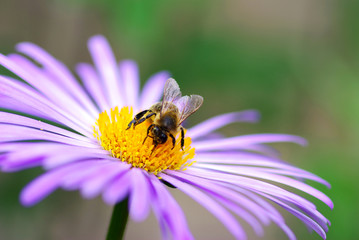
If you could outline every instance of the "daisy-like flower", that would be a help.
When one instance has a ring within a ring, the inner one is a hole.
[[[59,61],[39,47],[31,43],[19,43],[16,48],[21,54],[0,55],[0,64],[15,74],[16,78],[0,75],[0,166],[2,171],[9,172],[39,166],[45,167],[46,172],[27,185],[20,195],[21,204],[31,206],[39,202],[58,188],[69,190],[79,190],[84,198],[88,199],[101,195],[106,203],[112,205],[125,201],[131,220],[143,221],[152,209],[158,220],[163,239],[193,239],[181,208],[169,192],[166,186],[174,187],[199,203],[221,221],[235,239],[246,239],[246,234],[235,215],[241,218],[251,226],[257,235],[263,235],[263,226],[273,222],[285,232],[289,239],[296,238],[275,206],[279,206],[295,216],[325,240],[329,222],[317,209],[315,205],[305,198],[290,191],[296,189],[316,198],[332,208],[334,203],[324,194],[304,182],[310,180],[330,186],[325,180],[311,173],[293,166],[279,159],[273,149],[265,144],[276,142],[293,142],[304,146],[307,142],[299,136],[279,134],[256,134],[232,137],[225,137],[214,132],[218,129],[233,122],[256,122],[259,116],[256,111],[250,110],[219,115],[185,130],[185,144],[181,150],[181,136],[177,135],[174,147],[171,140],[158,145],[154,151],[152,140],[143,141],[147,135],[148,121],[126,130],[135,114],[150,107],[161,99],[165,82],[171,76],[166,72],[160,72],[150,77],[141,91],[137,66],[135,62],[127,60],[118,64],[106,39],[101,36],[94,36],[89,41],[88,45],[94,64],[81,63],[75,68],[80,81]]]

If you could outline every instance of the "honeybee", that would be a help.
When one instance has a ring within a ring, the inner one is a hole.
[[[184,128],[181,126],[182,122],[195,112],[196,112],[203,102],[203,97],[198,95],[182,96],[179,86],[173,78],[169,78],[166,82],[164,88],[163,101],[155,104],[146,110],[139,112],[129,124],[127,130],[133,126],[133,129],[137,125],[147,120],[151,123],[147,130],[147,135],[143,142],[144,144],[148,137],[152,138],[154,147],[152,153],[158,145],[166,143],[169,137],[172,139],[173,150],[176,141],[175,137],[180,130],[181,134],[181,148],[183,151],[184,143]]]

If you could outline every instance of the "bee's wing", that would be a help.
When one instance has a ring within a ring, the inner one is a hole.
[[[185,96],[180,98],[176,103],[176,105],[179,109],[180,114],[179,123],[180,124],[187,118],[192,114],[197,111],[200,106],[202,105],[203,101],[203,97],[198,95],[191,95],[189,96]]]
[[[179,99],[181,96],[181,92],[179,86],[176,81],[172,78],[169,78],[166,82],[164,87],[164,91],[162,103],[161,114],[166,112],[171,105],[172,107],[172,103]]]

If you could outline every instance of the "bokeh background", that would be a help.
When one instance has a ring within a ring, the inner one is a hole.
[[[229,135],[266,132],[287,133],[301,135],[309,140],[310,146],[303,148],[290,144],[276,144],[287,161],[313,172],[326,179],[332,184],[332,189],[314,185],[329,195],[336,205],[333,211],[317,200],[318,208],[333,222],[328,234],[328,239],[359,239],[357,217],[359,213],[358,171],[359,167],[359,45],[359,1],[351,0],[253,0],[249,1],[231,0],[184,0],[180,1],[162,0],[30,0],[0,0],[0,53],[13,53],[15,44],[22,41],[29,41],[37,43],[74,70],[76,62],[91,61],[86,46],[87,39],[94,34],[103,34],[108,38],[118,59],[135,59],[139,64],[142,81],[158,70],[169,70],[178,81],[184,93],[198,93],[205,97],[205,104],[189,121],[195,123],[217,114],[246,109],[257,109],[263,114],[260,124],[234,124],[221,130]],[[104,238],[111,213],[111,207],[105,205],[100,198],[88,201],[81,198],[78,192],[66,192],[59,190],[39,204],[30,208],[24,208],[19,204],[18,197],[23,186],[40,173],[42,169],[32,169],[16,173],[0,173],[0,239],[83,239],[92,240]],[[199,239],[233,239],[220,222],[183,194],[172,191],[183,207],[194,235]],[[130,222],[126,234],[126,239],[160,239],[160,233],[156,222],[152,216],[143,223]],[[299,239],[321,239],[314,233],[309,233],[304,225],[294,217],[284,213],[288,223],[294,230]],[[275,225],[267,227],[264,239],[286,239],[284,235]],[[258,239],[249,228],[249,239]]]

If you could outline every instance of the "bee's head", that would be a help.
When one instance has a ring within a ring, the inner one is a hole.
[[[165,131],[163,131],[160,127],[156,126],[154,128],[153,126],[152,132],[155,139],[158,143],[162,144],[166,142],[168,138],[168,137]]]

